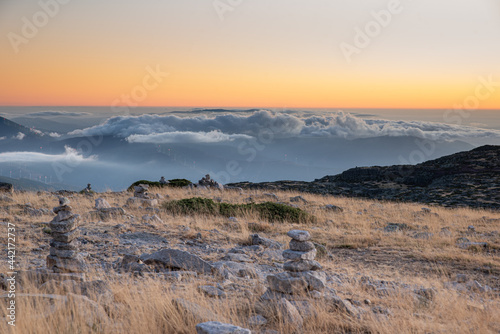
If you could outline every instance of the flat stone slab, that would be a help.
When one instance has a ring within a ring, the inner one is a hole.
[[[201,323],[196,326],[197,334],[251,334],[251,330],[247,329],[233,325],[214,321],[209,322]]]
[[[163,249],[159,251],[151,254],[143,254],[140,258],[143,262],[147,264],[160,263],[169,268],[186,270],[189,271],[194,271],[198,273],[205,274],[211,274],[215,268],[210,264],[199,257],[188,252],[180,250],[174,249]]]
[[[321,270],[322,268],[321,264],[319,262],[312,260],[301,260],[299,261],[289,261],[284,264],[284,270],[294,272],[312,271]]]
[[[285,259],[292,260],[314,260],[317,252],[315,248],[314,250],[307,252],[301,252],[288,249],[283,252],[283,256]]]
[[[73,258],[60,258],[53,256],[49,255],[46,260],[47,264],[47,268],[54,270],[54,272],[65,273],[80,273],[85,272],[88,267],[85,263],[82,256],[78,255]]]
[[[313,243],[309,241],[299,241],[292,239],[289,243],[289,247],[291,250],[298,251],[307,252],[312,250],[316,248],[315,247]]]
[[[75,229],[75,230],[65,233],[60,233],[54,232],[51,234],[52,236],[53,241],[65,243],[69,243],[81,235],[78,229]]]
[[[298,241],[307,241],[311,239],[311,236],[309,232],[308,231],[298,230],[292,230],[288,232],[287,235],[291,238]]]
[[[307,289],[308,285],[307,281],[301,277],[292,277],[287,273],[280,273],[275,275],[268,275],[267,278],[268,285],[271,290],[281,292],[287,294],[291,294],[304,292]]]

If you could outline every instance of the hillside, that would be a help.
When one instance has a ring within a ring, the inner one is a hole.
[[[249,329],[237,333],[272,334],[307,333],[323,334],[338,333],[496,333],[500,332],[500,213],[477,209],[424,208],[420,205],[337,197],[296,192],[245,190],[216,190],[169,188],[153,189],[148,194],[159,202],[150,208],[129,192],[88,195],[70,194],[60,202],[55,194],[29,192],[0,196],[0,226],[16,236],[15,251],[16,287],[11,286],[12,269],[2,260],[0,269],[0,297],[5,303],[14,299],[16,307],[16,333],[152,333],[159,334],[196,333],[196,324],[215,320]],[[46,258],[74,258],[85,263],[84,273],[58,273],[48,269]],[[7,321],[7,307],[0,308],[0,333],[14,333]],[[297,263],[309,266],[309,271],[293,271]],[[0,237],[0,244],[13,243],[4,232]],[[290,257],[299,255],[315,260],[291,261]],[[293,212],[300,212],[315,219],[302,219]],[[274,211],[273,215],[261,214],[264,207]],[[16,298],[9,298],[7,293],[16,288]],[[58,217],[50,210],[57,206]],[[223,333],[219,330],[197,333]],[[292,252],[291,248],[311,251]],[[307,231],[289,234],[291,230]]]
[[[0,182],[9,183],[13,185],[15,190],[22,191],[50,191],[62,189],[69,190],[78,190],[73,186],[69,186],[71,185],[57,183],[51,184],[46,184],[41,182],[30,180],[25,178],[17,179],[10,178],[8,177],[0,176]]]
[[[478,208],[500,209],[500,146],[487,145],[469,151],[457,153],[415,165],[399,165],[384,167],[359,167],[350,169],[338,175],[328,176],[310,182],[292,181],[282,181],[258,183],[242,182],[228,185],[248,189],[272,189],[302,191],[320,194],[327,194],[351,197],[359,197],[383,200],[394,200],[408,202],[417,202],[454,207],[464,206]]]
[[[26,135],[30,133],[29,129],[21,125],[11,121],[3,117],[0,117],[0,137],[9,137],[17,135],[20,132],[25,134]]]

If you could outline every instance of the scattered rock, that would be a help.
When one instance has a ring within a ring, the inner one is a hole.
[[[214,267],[210,264],[199,257],[188,252],[180,250],[174,249],[164,249],[151,254],[142,254],[140,258],[145,264],[159,263],[169,268],[177,269],[181,269],[190,271],[194,271],[198,273],[205,274],[212,274]]]
[[[111,205],[103,198],[97,198],[95,201],[95,209],[99,210],[102,209],[111,208]]]
[[[197,334],[251,334],[250,330],[229,324],[227,324],[215,321],[209,321],[211,322],[199,323],[196,327]]]
[[[306,204],[309,202],[304,198],[301,196],[296,196],[294,197],[290,197],[290,202],[300,202]]]
[[[292,304],[285,298],[281,298],[278,302],[277,307],[278,312],[278,316],[282,318],[285,324],[290,325],[296,329],[296,330],[300,330],[303,326],[303,319],[296,307]]]
[[[335,205],[330,204],[323,206],[323,209],[335,212],[338,212],[339,213],[344,211],[343,208],[340,207]]]
[[[253,234],[252,236],[251,234],[252,245],[261,245],[269,248],[278,249],[282,249],[283,245],[280,243],[276,241],[266,238],[262,237],[257,234]]]

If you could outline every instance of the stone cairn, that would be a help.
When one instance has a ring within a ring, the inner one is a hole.
[[[218,182],[212,179],[211,178],[209,174],[207,174],[200,180],[198,182],[197,186],[200,187],[210,188],[219,189],[224,189],[224,186]]]
[[[166,180],[164,176],[162,176],[159,181],[160,184],[164,185],[169,184],[169,181]]]
[[[311,237],[310,233],[306,231],[296,230],[292,230],[286,234],[292,239],[289,244],[290,249],[283,251],[283,257],[288,260],[284,265],[285,272],[267,276],[267,280],[269,288],[263,298],[270,297],[274,294],[278,293],[279,297],[283,297],[288,298],[295,294],[302,294],[306,292],[318,295],[326,288],[326,274],[321,271],[322,267],[321,264],[314,260],[317,252],[314,244],[310,241]]]
[[[71,213],[72,209],[69,205],[70,201],[64,197],[59,197],[59,206],[54,208],[52,211],[58,215],[50,222],[49,226],[51,230],[52,239],[50,243],[50,253],[46,260],[47,268],[58,273],[80,273],[85,271],[86,265],[82,256],[78,252],[79,243],[76,239],[79,235],[78,227],[80,220],[80,215]]]
[[[138,204],[148,206],[157,206],[159,202],[155,199],[151,199],[151,198],[148,192],[149,186],[145,184],[139,184],[138,186],[134,186],[134,196],[128,199],[127,202],[130,205],[134,204]]]
[[[134,186],[134,197],[139,198],[146,199],[150,199],[149,193],[148,192],[149,186],[144,184],[139,184],[138,186]]]

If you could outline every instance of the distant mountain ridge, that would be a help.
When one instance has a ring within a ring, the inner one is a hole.
[[[26,135],[30,133],[30,132],[29,128],[27,128],[21,125],[7,119],[3,117],[0,117],[0,137],[7,136],[14,136],[18,134],[20,132],[25,134]]]
[[[267,188],[272,189],[303,191],[314,193],[329,194],[353,197],[360,197],[383,200],[395,200],[407,202],[418,202],[455,207],[465,206],[500,210],[500,146],[486,145],[467,151],[446,156],[415,165],[398,165],[383,167],[377,166],[352,168],[338,175],[328,176],[310,182],[292,181],[283,181],[256,183],[244,182],[229,184],[231,186],[253,189]]]

